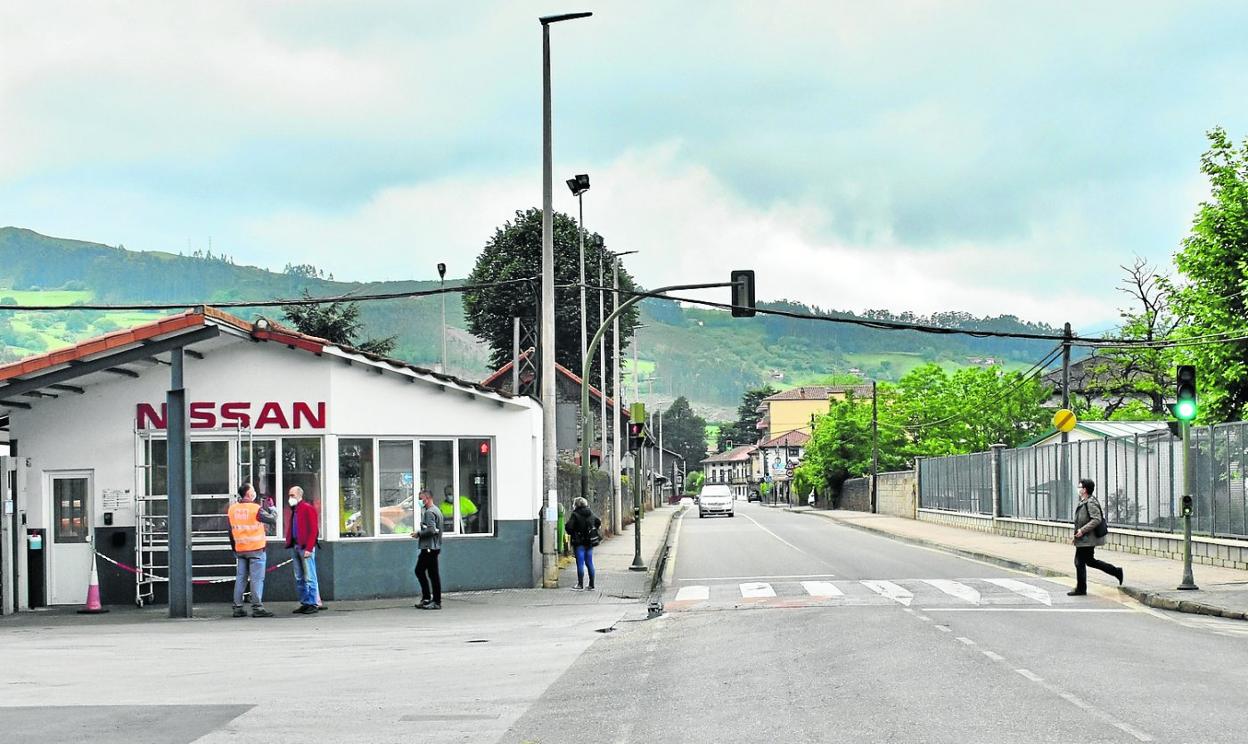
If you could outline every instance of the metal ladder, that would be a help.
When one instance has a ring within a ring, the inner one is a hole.
[[[138,429],[136,421],[134,450],[136,539],[135,544],[136,587],[135,602],[141,607],[154,601],[156,584],[168,583],[169,549],[168,514],[168,495],[151,493],[153,463],[152,452],[153,441],[164,441],[162,437],[152,437],[153,431]],[[194,504],[209,501],[230,500],[230,494],[210,494],[206,495],[190,495],[192,572],[193,580],[214,580],[233,579],[236,565],[230,550],[229,527],[225,509],[204,510],[198,514]],[[233,431],[239,482],[254,469],[251,460],[252,430],[248,427],[238,427],[219,431]]]

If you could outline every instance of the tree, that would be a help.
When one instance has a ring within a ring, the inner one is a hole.
[[[324,339],[332,343],[352,347],[364,352],[384,356],[393,351],[397,337],[392,336],[381,339],[355,340],[363,328],[359,318],[359,305],[353,302],[310,303],[285,306],[284,317],[302,333]],[[305,288],[303,298],[309,300],[314,299]]]
[[[662,415],[662,431],[664,447],[673,451],[684,457],[687,470],[699,469],[701,460],[705,458],[707,453],[706,430],[706,420],[694,413],[688,401],[684,396],[679,396]]]
[[[1187,282],[1174,293],[1173,306],[1183,324],[1176,335],[1191,338],[1226,332],[1236,339],[1248,335],[1248,261],[1244,260],[1248,253],[1248,139],[1238,149],[1220,126],[1207,134],[1211,146],[1201,158],[1201,171],[1210,179],[1211,199],[1200,204],[1191,232],[1175,257],[1176,266]],[[1200,397],[1199,420],[1208,423],[1242,419],[1248,412],[1248,342],[1238,340],[1189,346],[1183,349],[1184,361],[1194,363],[1199,371]]]
[[[1141,413],[1141,405],[1127,405],[1146,395],[1150,403],[1144,407],[1146,419],[1157,419],[1165,414],[1165,392],[1172,375],[1173,357],[1170,350],[1138,346],[1117,349],[1111,349],[1083,363],[1085,374],[1081,391],[1088,399],[1090,407],[1096,400],[1105,403],[1100,413],[1105,419],[1126,420],[1119,412],[1129,408],[1134,416]],[[1125,340],[1160,341],[1168,339],[1179,323],[1170,310],[1171,285],[1169,278],[1159,273],[1143,259],[1137,257],[1133,265],[1121,267],[1127,275],[1118,289],[1129,296],[1138,309],[1120,309],[1120,317],[1124,320],[1117,337]]]
[[[514,219],[497,229],[480,254],[467,280],[469,284],[484,284],[522,279],[534,279],[465,293],[464,310],[469,330],[489,346],[493,365],[497,368],[511,360],[513,341],[513,317],[538,318],[542,249],[542,211],[536,208],[517,212]],[[582,369],[580,349],[579,256],[577,223],[567,215],[557,213],[553,215],[556,361],[580,375]],[[585,237],[586,284],[598,285],[600,262],[608,268],[606,276],[609,283],[611,256],[601,235],[594,233]],[[587,290],[587,326],[590,338],[601,322],[596,292]],[[622,350],[631,340],[638,311],[633,307],[623,313],[620,320]],[[620,267],[620,289],[630,291],[637,289],[633,277]],[[612,293],[607,293],[604,310],[609,314],[615,306]],[[607,345],[607,364],[614,364],[612,349]],[[598,359],[596,354],[593,360],[596,380]],[[629,297],[622,293],[621,302]]]
[[[757,410],[764,399],[779,392],[768,384],[762,387],[748,390],[743,394],[741,403],[738,408],[738,419],[734,422],[720,427],[716,449],[721,452],[729,448],[729,442],[733,446],[752,444],[758,441],[761,435],[757,425],[765,415]]]

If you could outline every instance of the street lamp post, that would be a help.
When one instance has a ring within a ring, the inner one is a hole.
[[[448,374],[447,367],[446,299],[446,292],[441,293],[441,352],[441,367],[440,371],[444,374]],[[444,289],[445,285],[446,264],[441,262],[437,264],[437,268],[439,275],[441,288]]]
[[[541,537],[543,587],[555,589],[558,585],[558,569],[555,550],[556,538],[555,530],[558,510],[557,485],[555,354],[553,212],[552,111],[550,72],[550,24],[587,17],[593,13],[581,12],[539,17],[542,28],[543,119],[543,187],[540,352],[541,399],[543,410],[543,479],[544,497]]]
[[[613,419],[612,438],[612,480],[614,513],[612,527],[615,534],[622,532],[622,461],[619,437],[619,421],[622,408],[622,396],[620,388],[620,340],[619,317],[615,315],[612,320],[612,342],[613,346],[612,383],[611,390],[615,397],[616,409]],[[613,252],[613,289],[611,306],[613,310],[619,303],[619,277],[620,257],[638,252],[636,251]]]
[[[585,235],[583,205],[583,194],[590,189],[588,174],[579,174],[565,182],[578,201],[579,286],[580,314],[580,326],[581,356],[583,362],[586,354],[587,336],[587,318],[585,258]]]

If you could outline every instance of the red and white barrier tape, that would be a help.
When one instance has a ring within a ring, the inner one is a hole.
[[[141,579],[143,575],[141,569],[118,561],[96,550],[95,555],[122,570],[135,575]],[[236,577],[222,577],[213,579],[202,579],[192,580],[192,584],[199,585],[207,585],[234,582]],[[266,567],[266,573],[271,573],[293,562],[293,558],[289,558],[277,565]],[[149,579],[158,582],[168,582],[168,578],[150,572]]]

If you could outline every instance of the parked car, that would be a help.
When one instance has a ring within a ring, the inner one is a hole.
[[[751,490],[747,497],[747,503],[756,501],[762,503],[762,497],[760,492],[756,490]]]
[[[703,487],[698,499],[699,519],[709,514],[727,514],[730,518],[735,516],[734,499],[731,489],[728,485],[708,485]]]

